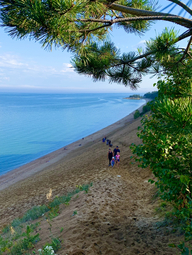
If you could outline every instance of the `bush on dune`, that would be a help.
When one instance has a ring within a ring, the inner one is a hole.
[[[159,91],[158,96],[151,106],[151,116],[143,116],[142,123],[138,136],[142,140],[142,144],[138,145],[132,145],[132,150],[135,155],[135,160],[139,162],[139,166],[143,168],[150,167],[156,179],[148,181],[155,184],[159,191],[160,197],[172,205],[173,210],[167,214],[172,221],[180,225],[185,234],[185,242],[192,240],[192,220],[191,216],[192,210],[192,179],[191,175],[192,169],[192,110],[192,75],[191,71],[192,65],[192,58],[185,59],[185,66],[178,61],[176,70],[172,65],[168,68],[166,60],[162,60],[162,64],[166,69],[164,80],[160,79],[157,83]],[[182,254],[189,254],[189,249],[184,242],[179,245],[172,245],[180,250]],[[178,53],[176,56],[177,60],[183,57]]]

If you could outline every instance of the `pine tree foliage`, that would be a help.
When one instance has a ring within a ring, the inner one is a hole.
[[[108,6],[111,3],[100,1],[95,1],[79,0],[75,1],[71,0],[43,0],[45,1],[37,0],[18,0],[14,1],[10,0],[0,0],[2,25],[6,27],[10,36],[21,38],[27,36],[41,42],[46,47],[51,47],[54,45],[73,50],[83,45],[97,41],[104,40],[110,30],[113,23],[119,23],[119,26],[123,26],[125,30],[131,33],[138,33],[146,31],[149,24],[147,21],[142,21],[124,22],[125,18],[131,16],[128,14],[116,11],[113,12]],[[135,7],[140,6],[140,8],[147,10],[152,9],[147,1],[136,0],[132,1],[119,1],[126,6]]]
[[[147,66],[150,66],[150,60],[146,59],[141,61],[137,63],[129,64],[130,60],[131,61],[137,56],[135,52],[130,52],[126,54],[125,53],[121,55],[119,50],[115,47],[113,43],[107,42],[100,47],[96,44],[86,47],[86,53],[85,50],[83,55],[76,54],[73,60],[73,65],[75,66],[75,70],[80,74],[84,74],[92,76],[94,80],[104,80],[108,77],[110,82],[115,82],[124,84],[125,86],[129,85],[132,89],[136,89],[138,84],[141,80],[141,72],[145,73],[147,70]]]
[[[135,89],[142,80],[142,76],[148,72],[155,74],[162,70],[160,67],[161,59],[165,58],[169,59],[174,52],[176,42],[192,35],[192,19],[184,17],[187,13],[191,18],[192,12],[190,6],[192,1],[190,0],[185,3],[179,0],[167,0],[168,5],[160,12],[157,11],[158,3],[154,0],[61,0],[0,0],[0,16],[1,24],[12,37],[23,38],[28,37],[40,42],[43,47],[47,47],[51,49],[54,46],[69,50],[74,53],[73,63],[76,70],[79,73],[91,76],[94,81],[107,79],[111,82],[115,82],[120,83]],[[145,52],[127,53],[120,54],[113,44],[111,43],[109,38],[110,32],[114,26],[122,27],[126,33],[143,34],[150,28],[150,23],[157,20],[164,20],[181,25],[186,28],[186,33],[175,36],[175,31],[165,31],[154,40],[148,42]],[[179,7],[181,12],[173,14],[175,7]],[[187,55],[183,51],[184,57]],[[109,46],[111,50],[107,49]]]
[[[142,75],[149,73],[156,75],[161,75],[164,71],[168,69],[172,70],[173,65],[176,68],[184,64],[179,60],[182,59],[183,49],[182,51],[178,48],[176,43],[178,39],[178,33],[173,29],[168,30],[166,27],[165,30],[158,36],[154,39],[152,39],[146,43],[146,47],[145,51],[141,52],[132,52],[120,54],[120,52],[112,43],[108,42],[101,46],[100,48],[94,44],[91,46],[85,47],[83,53],[79,54],[78,51],[74,56],[73,61],[73,65],[76,71],[80,74],[85,74],[89,75],[93,77],[94,81],[101,80],[109,79],[110,82],[114,82],[124,84],[125,86],[129,86],[133,89],[137,89],[139,84],[142,80]],[[110,46],[111,50],[109,52],[108,50]],[[105,64],[103,61],[105,58]],[[102,79],[100,74],[102,73]]]

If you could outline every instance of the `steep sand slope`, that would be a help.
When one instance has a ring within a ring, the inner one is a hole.
[[[167,245],[182,238],[176,234],[170,234],[167,228],[162,228],[158,229],[155,224],[159,219],[155,213],[155,209],[159,202],[153,199],[153,197],[156,191],[155,187],[147,182],[149,178],[153,177],[149,169],[139,169],[136,164],[132,164],[130,157],[132,155],[129,147],[133,142],[137,144],[140,142],[136,135],[140,121],[139,119],[120,128],[107,135],[114,145],[119,145],[121,152],[121,161],[119,167],[108,167],[108,160],[107,158],[108,146],[102,143],[100,138],[93,142],[89,142],[84,146],[77,149],[72,152],[66,157],[38,173],[35,174],[26,179],[16,183],[0,192],[0,225],[2,226],[8,223],[13,219],[20,216],[27,210],[33,206],[42,204],[46,202],[46,195],[51,187],[53,190],[53,197],[64,194],[74,189],[76,185],[80,185],[93,182],[93,184],[88,194],[82,193],[71,201],[69,206],[62,208],[61,213],[58,217],[53,220],[53,224],[52,234],[59,236],[63,240],[62,247],[56,254],[80,255],[84,254],[88,255],[101,254],[109,255],[138,254],[176,254],[178,253]],[[48,239],[50,235],[48,230],[49,226],[45,221],[41,221],[41,232],[40,236],[43,237],[37,248],[44,244]],[[77,211],[77,215],[72,216],[74,211]],[[59,233],[62,226],[63,232]]]

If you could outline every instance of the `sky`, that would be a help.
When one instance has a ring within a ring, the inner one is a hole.
[[[135,94],[144,93],[157,90],[158,89],[152,85],[157,81],[157,78],[153,78],[149,75],[145,76],[138,90],[134,91],[129,88],[119,84],[112,84],[107,81],[103,82],[95,82],[89,77],[77,74],[71,67],[71,53],[58,48],[51,51],[43,49],[39,42],[31,41],[27,39],[21,40],[11,38],[1,26],[0,28],[0,93],[4,92],[47,93],[131,93]],[[162,32],[165,27],[176,27],[181,33],[185,30],[180,26],[176,26],[169,22],[157,21],[151,26],[150,30],[140,37],[132,34],[128,34],[122,29],[114,28],[112,33],[110,35],[111,39],[120,50],[122,54],[124,52],[134,51],[139,47],[144,47],[144,42],[153,38]],[[161,8],[171,3],[167,0],[161,0]],[[185,47],[187,43],[186,40],[179,44],[181,47]]]

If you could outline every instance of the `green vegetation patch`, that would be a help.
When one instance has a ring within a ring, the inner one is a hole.
[[[56,197],[51,201],[50,201],[45,205],[35,206],[26,212],[21,218],[17,218],[12,221],[10,225],[5,226],[2,230],[2,234],[0,236],[0,255],[6,254],[17,255],[27,254],[31,254],[31,250],[35,248],[35,245],[40,239],[39,233],[31,234],[36,230],[40,223],[38,222],[31,224],[27,225],[28,222],[33,221],[41,217],[45,217],[50,225],[50,233],[52,225],[50,222],[51,220],[59,215],[59,205],[62,204],[68,205],[70,201],[73,196],[81,191],[85,191],[87,194],[89,189],[92,185],[92,183],[90,184],[82,185],[78,185],[75,190],[71,192],[64,196]],[[60,239],[53,237],[51,244],[47,243],[43,248],[38,250],[38,254],[34,249],[33,254],[46,255],[54,254],[60,248],[61,244]],[[30,253],[26,252],[30,249]]]

